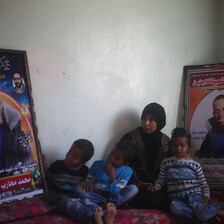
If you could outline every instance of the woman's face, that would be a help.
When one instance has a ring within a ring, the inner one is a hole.
[[[155,120],[149,115],[146,115],[142,120],[141,122],[142,126],[143,132],[147,134],[151,134],[155,132],[157,128],[157,124]]]

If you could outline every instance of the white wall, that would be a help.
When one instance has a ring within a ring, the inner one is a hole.
[[[125,132],[139,125],[141,112],[146,104],[155,101],[163,105],[167,113],[167,124],[163,131],[170,136],[171,130],[177,125],[181,125],[183,98],[181,87],[183,69],[183,65],[191,65],[220,62],[221,28],[221,0],[79,0],[0,0],[0,48],[23,50],[27,51],[35,107],[42,150],[47,158],[47,165],[55,159],[64,158],[66,152],[74,140],[81,138],[91,139],[97,151],[89,164],[94,160],[104,157]]]
[[[223,43],[224,35],[224,1],[222,1],[222,7],[220,7],[222,12],[221,11],[221,16],[220,21],[222,22],[221,25],[222,34],[221,35],[221,40],[222,40],[220,44],[222,50],[221,51],[221,59],[223,63],[224,61],[224,41]]]

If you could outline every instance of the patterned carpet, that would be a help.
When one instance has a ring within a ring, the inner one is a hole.
[[[5,206],[0,206],[0,223],[21,224],[52,224],[50,223],[59,224],[81,224],[80,222],[76,222],[73,220],[62,215],[58,214],[52,210],[53,208],[46,203],[40,199],[31,199],[29,200]],[[118,209],[114,220],[114,224],[183,224],[183,222],[179,223],[175,219],[170,213],[158,210],[152,209]],[[211,201],[218,203],[224,210],[224,191],[222,190],[215,189],[211,191]]]

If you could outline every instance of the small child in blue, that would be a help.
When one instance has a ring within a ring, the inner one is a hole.
[[[64,196],[59,205],[59,210],[70,217],[74,218],[75,220],[84,222],[85,223],[92,223],[95,212],[101,207],[106,208],[108,204],[112,204],[118,207],[130,200],[138,193],[138,188],[134,185],[127,185],[133,171],[128,165],[130,161],[134,158],[135,152],[134,147],[130,141],[125,140],[116,144],[116,146],[110,154],[107,160],[101,160],[94,162],[90,169],[89,173],[86,179],[82,184],[74,188],[74,197],[71,201],[68,197]]]
[[[222,223],[221,220],[224,216],[224,210],[222,210],[218,204],[214,203],[210,203],[210,192],[209,187],[205,178],[201,167],[199,163],[195,161],[190,158],[191,141],[191,137],[190,133],[182,128],[175,128],[172,132],[171,144],[172,152],[174,156],[164,159],[162,163],[160,168],[160,172],[157,180],[156,179],[155,184],[152,188],[152,192],[158,190],[166,183],[168,194],[170,201],[170,209],[173,215],[181,219],[186,220],[190,223],[195,223],[199,224],[204,223]]]

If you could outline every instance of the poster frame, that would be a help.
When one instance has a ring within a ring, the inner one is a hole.
[[[40,176],[38,182],[38,187],[41,189],[35,192],[31,190],[25,194],[23,193],[19,194],[19,193],[12,197],[7,197],[0,200],[2,204],[14,202],[20,200],[24,200],[33,197],[43,197],[47,195],[48,191],[46,178],[44,170],[44,158],[42,154],[40,142],[38,133],[38,129],[36,121],[36,117],[34,103],[32,95],[32,89],[30,76],[27,56],[27,52],[23,50],[0,49],[0,83],[2,82],[3,83],[9,75],[9,72],[12,77],[11,89],[14,88],[13,94],[18,94],[15,96],[22,97],[24,94],[24,98],[27,98],[29,115],[30,126],[32,130],[33,143],[37,159],[36,164],[37,162],[38,171]],[[24,90],[20,92],[17,90],[14,82],[14,78],[15,70],[19,68],[23,71],[22,82],[24,85]],[[1,84],[0,85],[0,92],[14,99],[11,94],[3,89]],[[13,174],[11,177],[15,179],[18,175]],[[15,99],[18,104],[19,101]],[[4,180],[6,177],[0,179]]]
[[[211,96],[214,94],[224,94],[224,63],[218,63],[216,64],[192,65],[184,66],[184,99],[183,118],[184,128],[190,132],[192,138],[191,143],[192,149],[193,149],[191,154],[193,159],[195,159],[201,164],[207,180],[211,188],[224,188],[224,158],[216,158],[212,156],[208,156],[204,157],[201,153],[201,145],[205,139],[208,133],[202,128],[201,130],[196,128],[192,128],[200,125],[194,122],[201,119],[200,116],[196,116],[195,114],[201,115],[197,111],[205,105],[211,110],[211,118],[213,112],[212,103],[215,98],[214,96],[211,101],[206,101],[206,97]],[[222,171],[222,175],[213,176],[213,173],[220,172],[220,168]],[[201,114],[203,117],[203,110]],[[205,93],[200,93],[204,91]]]

